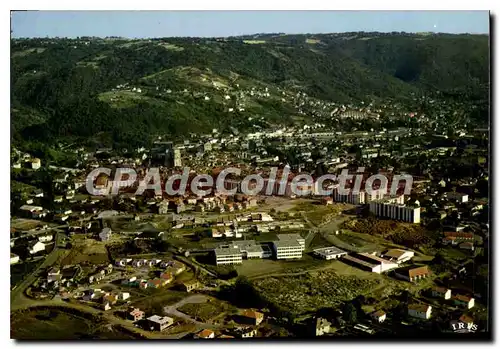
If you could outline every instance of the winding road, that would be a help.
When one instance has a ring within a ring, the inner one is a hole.
[[[175,316],[191,322],[201,328],[214,329],[220,328],[219,325],[210,324],[205,322],[201,322],[196,320],[190,316],[177,310],[180,307],[186,304],[196,304],[203,303],[207,302],[208,298],[203,295],[192,295],[181,300],[173,305],[164,307],[164,313]]]

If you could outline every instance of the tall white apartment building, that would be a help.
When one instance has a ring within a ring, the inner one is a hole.
[[[416,207],[406,206],[402,204],[394,203],[390,203],[386,201],[378,201],[370,203],[370,212],[380,217],[390,218],[396,220],[413,223],[420,223],[420,207]]]
[[[182,167],[182,166],[181,150],[178,148],[177,148],[175,149],[174,150],[174,166],[177,167]]]
[[[351,204],[355,205],[366,204],[376,201],[384,199],[388,200],[388,202],[393,203],[404,204],[404,195],[394,196],[388,197],[387,191],[383,190],[374,190],[370,193],[362,190],[355,194],[351,188],[348,194],[341,194],[338,192],[338,188],[335,188],[333,192],[333,200],[336,202],[342,202]]]
[[[354,193],[352,189],[349,189],[349,193],[347,194],[340,194],[338,188],[334,190],[333,195],[333,200],[336,202],[342,202],[351,204],[355,205],[364,204],[365,202],[365,192],[363,191],[359,191],[358,193]]]
[[[302,258],[302,254],[305,248],[305,241],[300,235],[296,234],[278,234],[278,241],[273,241],[273,248],[277,259],[298,259]]]
[[[383,199],[386,195],[387,193],[381,190],[375,190],[377,191],[372,191],[372,193],[370,193],[366,192],[365,197],[365,203],[370,203],[370,202],[379,200]]]

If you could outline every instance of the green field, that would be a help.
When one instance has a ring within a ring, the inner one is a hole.
[[[302,272],[311,269],[326,267],[330,267],[331,263],[317,259],[304,253],[303,258],[296,260],[283,260],[261,259],[244,260],[242,264],[235,266],[235,268],[239,275],[245,276],[249,278],[260,277],[273,274],[292,273]]]
[[[145,297],[139,300],[132,303],[132,305],[152,314],[163,314],[163,307],[174,304],[187,296],[187,293],[163,288],[158,289],[144,290]]]
[[[11,286],[17,285],[20,281],[22,281],[25,276],[26,275],[32,272],[37,266],[43,262],[43,260],[37,260],[39,261],[29,262],[25,262],[10,266],[11,274]]]
[[[11,314],[11,338],[25,340],[35,339],[44,340],[63,340],[86,339],[132,339],[133,337],[117,330],[106,327],[101,323],[98,323],[93,320],[80,316],[64,312],[60,309],[55,308],[53,309],[40,309],[21,311]]]
[[[213,300],[208,301],[210,302],[202,303],[195,303],[197,304],[189,303],[184,305],[178,308],[178,310],[200,321],[205,322],[210,320],[219,315],[223,312],[230,310],[230,307],[225,303],[219,301]]]
[[[362,279],[354,276],[339,275],[333,271],[320,271],[296,276],[270,277],[252,281],[253,285],[261,295],[275,306],[283,310],[298,314],[309,312],[325,307],[333,307],[338,306],[341,302],[350,300],[361,294],[368,294],[384,284],[375,278],[366,278]]]

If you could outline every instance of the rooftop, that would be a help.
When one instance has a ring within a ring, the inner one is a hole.
[[[429,305],[425,304],[412,304],[408,305],[408,310],[414,310],[420,312],[427,312],[429,308],[433,308]]]
[[[239,248],[237,248],[229,246],[225,245],[227,246],[218,246],[218,247],[214,249],[216,256],[226,256],[242,254]]]
[[[359,253],[359,257],[360,255],[361,257],[369,260],[375,264],[391,264],[395,265],[395,263],[394,263],[370,253]]]
[[[250,310],[245,310],[243,313],[244,316],[247,317],[257,319],[263,317],[264,314],[256,311]]]
[[[277,236],[280,241],[289,240],[305,240],[299,234],[295,234],[291,233],[292,234],[277,234]]]
[[[330,246],[332,247],[319,248],[314,250],[313,252],[319,254],[326,256],[342,254],[346,254],[347,252],[338,248],[334,246]]]
[[[290,240],[286,239],[284,240],[274,241],[274,245],[278,248],[293,247],[301,247],[302,249],[302,246],[297,240],[291,239]]]
[[[158,323],[161,324],[172,322],[173,322],[173,319],[169,317],[166,316],[162,317],[157,315],[153,315],[146,319],[152,322]]]
[[[400,249],[392,249],[388,251],[384,254],[384,256],[394,258],[399,258],[408,251],[407,251]]]
[[[200,331],[197,335],[202,338],[206,338],[210,337],[210,336],[215,334],[214,332],[208,329],[203,329],[205,330]]]

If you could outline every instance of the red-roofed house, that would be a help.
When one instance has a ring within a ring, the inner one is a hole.
[[[211,339],[215,337],[215,333],[211,330],[207,329],[205,329],[195,334],[194,338]]]
[[[383,310],[379,310],[370,314],[371,318],[375,321],[379,322],[380,323],[384,322],[386,318],[386,314]]]
[[[246,318],[252,325],[258,325],[262,322],[264,318],[264,314],[256,311],[251,310],[247,310],[242,313],[242,316]]]
[[[458,305],[462,305],[467,307],[467,309],[470,309],[475,306],[474,305],[475,301],[474,298],[468,296],[462,295],[455,295],[453,298],[454,303]]]

